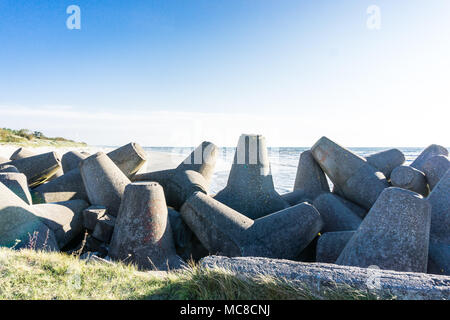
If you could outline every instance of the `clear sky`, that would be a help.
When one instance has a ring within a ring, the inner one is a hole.
[[[0,0],[0,127],[39,129],[49,136],[62,136],[99,145],[117,145],[133,141],[149,146],[193,146],[206,139],[222,146],[235,146],[241,133],[262,133],[270,146],[309,146],[324,135],[346,146],[424,146],[434,143],[449,146],[450,83],[450,0],[301,1],[297,0],[134,0],[126,1],[94,0]],[[66,8],[71,5],[79,6],[81,14],[81,29],[68,29]],[[367,22],[375,16],[366,10],[373,4],[379,8],[379,29],[369,28]]]

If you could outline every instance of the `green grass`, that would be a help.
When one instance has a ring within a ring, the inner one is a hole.
[[[330,290],[317,297],[300,284],[264,276],[249,278],[241,277],[222,269],[205,269],[193,264],[188,268],[181,271],[173,271],[166,273],[159,273],[138,271],[134,266],[121,263],[108,264],[96,262],[87,263],[73,256],[62,253],[50,253],[41,251],[25,250],[17,251],[5,248],[0,248],[0,299],[179,299],[193,299],[197,300],[224,299],[228,300],[237,299],[253,300],[266,299],[373,299],[378,297],[371,297],[364,293],[355,292],[348,288]]]
[[[21,146],[32,147],[40,147],[44,146],[57,147],[82,147],[86,146],[86,143],[78,142],[60,137],[51,138],[47,137],[40,132],[32,132],[26,129],[15,130],[7,128],[0,128],[0,144],[12,144]]]

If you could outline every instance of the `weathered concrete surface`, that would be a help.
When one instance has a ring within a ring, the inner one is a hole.
[[[50,250],[59,250],[59,248],[54,234],[35,214],[32,207],[27,204],[20,198],[10,190],[2,183],[0,183],[0,246],[8,247],[18,249],[30,247],[35,249]]]
[[[329,193],[330,189],[325,175],[323,171],[320,167],[316,162],[310,149],[301,153],[297,169],[296,177],[294,185],[294,190],[303,190],[305,196],[313,201],[315,198],[323,193]]]
[[[339,231],[337,232],[327,232],[321,235],[318,240],[316,250],[316,261],[324,263],[335,263],[342,251],[345,247],[348,242],[355,233],[355,231]]]
[[[446,174],[441,178],[439,182],[427,198],[431,205],[431,224],[430,237],[434,239],[443,243],[450,244],[450,170],[447,170]]]
[[[60,167],[60,160],[58,155],[54,152],[50,152],[12,161],[8,163],[6,163],[14,166],[22,173],[27,177],[27,180],[30,187],[35,187],[44,182],[49,178],[56,173],[56,172]]]
[[[382,191],[389,186],[384,175],[372,166],[363,158],[355,154],[325,137],[321,137],[311,149],[315,160],[317,161],[323,170],[334,184],[338,186],[340,192],[348,199],[369,210]]]
[[[291,192],[287,193],[281,195],[282,199],[288,203],[291,206],[301,203],[305,202],[312,203],[312,199],[303,191],[305,190],[298,189],[300,190],[295,190]]]
[[[125,188],[131,182],[125,175],[105,153],[99,152],[82,161],[79,167],[83,181],[89,200],[92,205],[99,205],[107,207],[108,215],[117,216]]]
[[[265,138],[260,135],[247,135],[243,134],[240,137],[235,153],[233,162],[228,179],[227,186],[213,197],[222,203],[252,219],[256,219],[277,211],[287,208],[290,205],[275,191],[268,156]]]
[[[38,187],[32,190],[33,203],[41,203],[58,202],[76,199],[89,200],[85,189],[83,183],[79,168],[76,168],[66,173],[62,176]],[[130,143],[112,151],[107,155],[127,177],[132,177],[145,163],[146,159],[146,155],[142,148],[135,143]]]
[[[106,214],[99,218],[95,226],[94,230],[92,234],[93,237],[105,243],[109,243],[111,239],[113,233],[116,220],[116,218],[110,215]]]
[[[7,172],[9,173],[2,172],[0,175],[0,182],[6,186],[18,196],[25,202],[29,205],[32,205],[32,201],[30,192],[28,186],[27,180],[25,175],[21,173]]]
[[[428,269],[428,273],[438,274],[450,276],[450,244],[446,243],[442,243],[437,241],[430,240],[429,253]]]
[[[206,189],[208,189],[213,175],[216,162],[218,154],[218,147],[214,144],[208,141],[204,141],[176,168],[179,170],[192,170],[197,172],[201,174],[204,178],[206,182]]]
[[[83,210],[83,227],[89,231],[93,231],[97,222],[100,217],[106,214],[107,210],[105,206],[91,206]]]
[[[450,167],[450,162],[447,156],[438,155],[440,156],[434,156],[428,159],[423,166],[423,173],[424,173],[430,189],[431,191],[437,185],[440,180],[445,174]]]
[[[320,263],[304,263],[285,260],[251,257],[230,258],[217,256],[209,256],[201,260],[201,266],[208,268],[223,268],[231,271],[241,276],[254,277],[258,275],[265,275],[289,280],[305,286],[314,295],[320,298],[327,292],[336,292],[337,288],[356,290],[388,299],[395,298],[401,300],[450,300],[450,277],[422,273],[402,272],[351,267]]]
[[[405,162],[405,156],[400,150],[396,149],[390,149],[375,153],[365,157],[368,163],[378,170],[383,173],[385,177],[389,179],[393,169],[401,165]]]
[[[448,150],[444,147],[439,145],[433,144],[432,144],[422,151],[420,155],[412,162],[410,166],[415,168],[418,170],[423,171],[423,167],[427,160],[432,157],[438,155],[442,155],[447,156],[449,155]]]
[[[10,172],[15,173],[19,173],[18,169],[12,165],[6,164],[0,164],[0,172],[4,172],[5,173]]]
[[[29,157],[35,156],[36,154],[35,152],[31,150],[26,148],[20,147],[10,156],[10,160],[12,161],[22,159]]]
[[[74,169],[78,168],[80,162],[86,158],[88,157],[77,151],[69,151],[62,155],[61,162],[62,168],[64,173],[66,173]]]
[[[396,168],[392,171],[391,178],[391,182],[392,186],[393,186],[416,192],[424,196],[427,196],[429,192],[426,178],[424,173],[412,167],[403,165]]]
[[[427,268],[428,252],[431,217],[431,204],[416,193],[396,187],[391,187],[382,192],[382,193],[342,252],[336,262],[337,264],[364,267],[375,265],[383,269],[417,272],[426,272]]]
[[[322,227],[323,221],[315,208],[305,203],[294,206],[255,220],[251,219],[205,194],[197,192],[185,202],[180,212],[185,222],[209,252],[214,253],[219,253],[229,256],[259,256],[288,258],[293,259],[313,240]]]
[[[176,254],[164,193],[162,188],[158,183],[150,182],[140,182],[127,185],[118,217],[116,223],[111,241],[109,256],[117,260],[123,260],[136,263],[141,269],[151,269],[156,268],[162,270],[166,270],[169,268],[178,268],[181,264],[181,259]]]
[[[62,248],[81,233],[83,229],[83,220],[82,211],[88,207],[88,203],[83,200],[74,200],[65,202],[46,204],[38,204],[33,206],[33,212],[40,218],[42,222],[52,230],[55,235],[59,247]]]
[[[352,211],[342,202],[338,196],[331,193],[326,193],[319,196],[314,200],[313,205],[319,212],[323,220],[324,224],[321,232],[345,231],[356,230],[359,226],[361,224],[362,220],[357,214]]]

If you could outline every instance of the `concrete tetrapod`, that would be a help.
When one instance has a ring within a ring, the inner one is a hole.
[[[174,208],[175,210],[179,210],[183,204],[194,192],[198,191],[208,194],[208,184],[202,174],[192,170],[184,170],[175,169],[171,170],[166,170],[147,173],[136,175],[134,181],[143,181],[158,182],[163,188],[167,205]]]
[[[432,144],[422,151],[420,155],[410,164],[410,166],[417,169],[418,170],[422,171],[423,167],[427,160],[434,156],[439,155],[449,156],[448,150],[444,147],[439,145],[433,144]]]
[[[33,212],[40,218],[42,222],[52,230],[56,238],[59,247],[62,248],[68,244],[72,240],[79,235],[80,235],[83,229],[83,218],[82,213],[84,209],[88,207],[88,203],[83,200],[73,200],[64,202],[43,204],[38,204],[33,206]]]
[[[50,152],[48,153],[40,154],[33,156],[25,158],[12,161],[8,163],[6,163],[14,166],[22,173],[27,177],[27,180],[30,187],[35,187],[44,182],[49,178],[55,174],[60,167],[60,160],[58,155],[54,152]]]
[[[329,185],[325,175],[323,171],[314,159],[311,150],[308,150],[301,153],[297,169],[296,177],[294,185],[294,190],[303,190],[306,196],[312,201],[318,196],[323,193],[329,193],[330,191]]]
[[[215,199],[235,210],[252,219],[256,219],[277,211],[287,208],[290,205],[275,191],[271,171],[265,139],[262,135],[246,135],[241,135],[235,152],[234,159],[229,175],[227,184],[225,188],[215,195]]]
[[[383,173],[385,177],[389,179],[393,169],[401,165],[405,162],[405,156],[400,150],[396,149],[390,149],[375,153],[365,157],[368,163],[378,170]]]
[[[324,224],[321,232],[345,231],[356,230],[362,222],[361,218],[342,202],[338,196],[331,193],[326,193],[319,196],[314,200],[313,205],[319,212],[323,220]]]
[[[66,173],[74,169],[78,168],[80,162],[86,158],[87,158],[87,156],[80,153],[81,152],[75,151],[70,151],[62,155],[61,162],[62,168],[64,173]]]
[[[333,183],[338,186],[339,190],[346,198],[367,209],[370,209],[382,191],[389,186],[384,175],[368,163],[366,159],[362,158],[325,137],[321,137],[312,148],[312,153],[315,159]]]
[[[15,160],[23,159],[29,157],[35,156],[36,154],[36,153],[26,148],[20,147],[10,156],[10,160],[14,161]]]
[[[386,269],[399,271],[426,272],[427,268],[431,215],[431,204],[416,193],[396,187],[391,187],[384,190],[340,255],[335,264],[364,267],[375,265],[382,269]]]
[[[89,200],[88,198],[79,169],[78,167],[66,173],[62,176],[36,188],[32,190],[32,195],[34,203],[44,203],[65,201],[75,199]],[[146,155],[142,148],[137,143],[130,143],[108,153],[108,157],[112,160],[127,177],[132,177],[146,161]]]
[[[186,223],[210,253],[218,253],[228,256],[260,256],[293,259],[312,241],[321,229],[323,224],[320,215],[314,207],[305,203],[294,206],[255,220],[251,219],[203,193],[197,192],[186,201],[180,212]]]
[[[344,249],[348,242],[355,233],[355,231],[339,231],[337,232],[327,232],[321,235],[318,240],[316,250],[316,261],[324,263],[335,263],[342,251]]]
[[[106,207],[109,215],[116,217],[118,213],[122,197],[126,186],[131,182],[106,154],[102,152],[98,152],[82,161],[80,165],[80,171],[89,200],[92,205],[101,205]]]
[[[159,184],[154,182],[140,182],[127,185],[115,226],[111,241],[109,252],[109,256],[117,260],[124,260],[135,263],[142,269],[151,269],[156,268],[162,270],[166,270],[169,268],[178,268],[182,262],[180,258],[176,255],[170,223],[168,217],[168,213],[163,190]]]
[[[94,230],[99,218],[106,214],[106,210],[107,211],[105,206],[90,206],[83,211],[83,227],[89,231],[91,232]]]
[[[430,203],[432,207],[431,212],[431,227],[430,236],[433,240],[441,242],[450,245],[450,175],[450,170],[447,170],[446,174],[441,178],[439,182],[427,198]]]
[[[438,155],[440,156],[434,156],[428,159],[425,163],[423,167],[423,173],[424,173],[430,189],[431,191],[437,185],[440,180],[445,174],[450,167],[450,162],[447,156]]]
[[[0,172],[5,173],[11,172],[12,173],[19,173],[18,169],[12,165],[8,164],[0,164]]]
[[[0,173],[0,182],[6,186],[18,196],[25,202],[29,205],[32,205],[32,201],[30,192],[28,186],[27,180],[25,175],[21,173],[7,172],[9,173]]]
[[[429,253],[428,268],[428,273],[438,274],[445,275],[450,275],[450,244],[446,243],[441,243],[441,242],[430,239]]]
[[[28,205],[20,198],[10,190],[2,183],[0,183],[0,246],[8,247],[17,249],[26,248],[49,250],[59,250],[59,248],[54,233],[37,217],[33,211],[33,207]]]
[[[416,192],[424,196],[427,196],[429,192],[426,178],[424,173],[410,166],[405,166],[403,165],[396,168],[392,171],[391,178],[391,182],[392,186],[397,187]]]

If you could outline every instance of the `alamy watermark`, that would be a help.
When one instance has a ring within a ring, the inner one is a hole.
[[[73,29],[80,30],[81,28],[81,10],[79,6],[75,5],[71,5],[67,7],[66,12],[66,13],[70,15],[67,19],[66,21],[66,25],[69,30],[75,30]]]
[[[381,28],[381,10],[379,6],[375,5],[371,5],[367,8],[366,12],[368,16],[366,23],[367,28],[370,30],[380,30]]]

